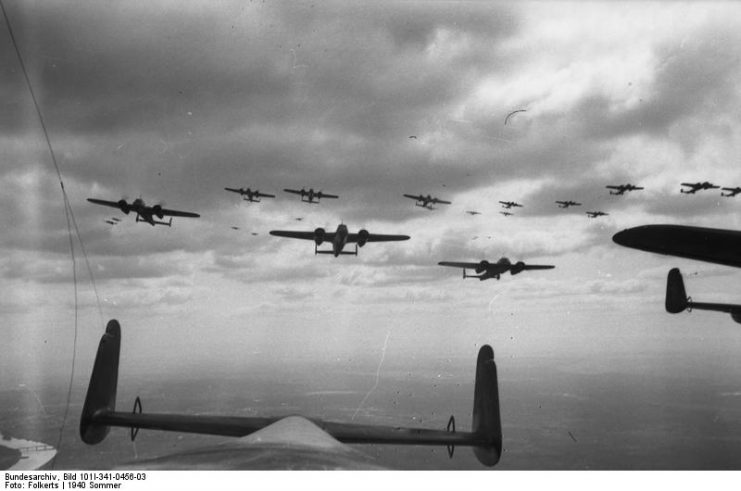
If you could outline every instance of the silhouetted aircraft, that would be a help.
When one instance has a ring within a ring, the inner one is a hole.
[[[124,198],[117,202],[88,198],[88,201],[95,204],[118,208],[127,215],[133,210],[136,214],[136,222],[146,222],[153,226],[158,224],[161,225],[171,226],[172,222],[172,218],[167,222],[155,220],[154,217],[161,219],[165,216],[176,217],[200,217],[199,214],[174,210],[164,209],[161,205],[147,206],[140,197],[129,204]]]
[[[466,213],[473,216],[482,214],[480,213],[482,212],[474,211],[468,211],[464,212]]]
[[[404,194],[405,197],[416,200],[415,206],[423,207],[432,210],[434,209],[432,205],[435,204],[452,204],[451,202],[439,199],[428,194],[427,196],[421,195],[416,196],[408,194]]]
[[[249,188],[245,189],[241,188],[238,189],[226,187],[225,190],[236,193],[240,194],[245,201],[252,202],[261,202],[260,198],[266,197],[267,198],[275,198],[275,195],[270,194],[262,193],[258,190],[254,190],[254,191]]]
[[[606,216],[610,214],[600,211],[587,211],[586,213],[589,217],[590,218],[595,218],[601,216]]]
[[[499,202],[504,208],[509,209],[513,207],[523,207],[523,205],[512,201],[499,201]]]
[[[558,204],[559,208],[567,208],[570,206],[581,206],[581,203],[569,200],[570,201],[556,201],[554,202]]]
[[[513,213],[505,211],[500,211],[499,213],[505,216],[512,216],[513,214]]]
[[[493,466],[499,461],[502,450],[502,440],[496,363],[492,348],[487,345],[481,347],[477,359],[474,389],[472,428],[471,432],[457,432],[453,415],[445,430],[368,425],[333,422],[299,416],[279,417],[234,417],[188,414],[143,413],[140,397],[136,398],[133,412],[116,410],[116,400],[121,337],[120,326],[116,320],[110,320],[99,344],[80,420],[80,436],[83,442],[92,445],[102,442],[113,427],[129,428],[131,439],[135,439],[140,429],[149,429],[235,437],[234,441],[203,449],[192,449],[182,453],[132,463],[137,469],[162,470],[198,469],[203,470],[274,469],[367,469],[378,468],[370,459],[345,444],[445,445],[451,458],[456,446],[472,446],[477,459],[485,466]]]
[[[508,271],[513,275],[517,274],[525,270],[533,270],[552,269],[556,266],[550,265],[527,265],[522,261],[512,264],[508,258],[504,257],[495,263],[491,263],[485,260],[478,262],[454,262],[442,261],[437,264],[444,266],[463,268],[463,278],[477,278],[482,281],[491,278],[500,279],[500,275]],[[479,275],[467,275],[466,269],[473,269]]]
[[[680,189],[680,193],[689,194],[694,194],[699,190],[718,189],[720,186],[715,185],[709,182],[705,181],[706,182],[690,183],[681,183],[681,186],[689,187],[689,190]]]
[[[105,222],[111,225],[116,225],[119,223],[116,221],[106,219]]]
[[[283,190],[286,192],[299,195],[301,196],[301,201],[312,204],[317,204],[321,198],[326,198],[336,199],[340,196],[323,193],[320,189],[320,191],[315,191],[311,187],[307,192],[304,187],[300,190],[286,189]]]
[[[620,185],[610,185],[606,186],[607,189],[611,189],[610,194],[613,195],[623,195],[627,191],[643,190],[645,188],[640,187],[630,184],[622,184]],[[611,191],[615,189],[617,191]]]
[[[326,232],[324,228],[317,228],[313,231],[286,231],[276,230],[270,231],[270,234],[275,236],[307,240],[311,240],[315,242],[315,254],[333,254],[336,258],[340,255],[358,255],[358,247],[362,247],[368,242],[401,241],[410,239],[409,235],[394,235],[370,234],[367,230],[362,229],[357,233],[348,233],[347,225],[341,224],[337,228],[336,232]],[[332,250],[318,250],[318,246],[326,241],[332,243]],[[343,251],[344,246],[348,243],[356,243],[355,252]]]
[[[741,268],[741,231],[678,225],[645,225],[624,230],[613,235],[613,242],[623,246],[656,253],[681,257]]]
[[[741,193],[741,187],[737,187],[731,188],[725,187],[721,189],[723,190],[721,191],[728,191],[728,193],[725,193],[721,192],[721,196],[728,197],[734,197],[738,194]]]
[[[686,310],[691,312],[693,310],[707,310],[724,312],[729,313],[735,322],[741,323],[741,305],[713,303],[694,302],[686,293],[684,284],[680,270],[678,268],[674,268],[669,271],[667,279],[667,287],[665,305],[667,312],[672,313],[678,313]]]

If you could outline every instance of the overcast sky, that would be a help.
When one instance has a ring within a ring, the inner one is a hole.
[[[391,357],[474,357],[479,345],[491,342],[499,356],[590,353],[596,361],[605,351],[695,341],[690,320],[680,341],[648,335],[653,322],[669,326],[679,318],[662,312],[666,273],[673,265],[683,269],[691,296],[702,301],[738,301],[738,273],[730,268],[648,254],[615,245],[610,237],[623,228],[652,223],[675,223],[739,229],[741,198],[725,198],[716,190],[681,196],[679,182],[709,181],[726,187],[741,186],[741,97],[741,6],[730,2],[657,3],[366,2],[105,2],[7,1],[6,7],[43,114],[95,281],[96,295],[75,240],[80,309],[79,376],[86,380],[103,322],[115,317],[123,324],[125,355],[159,371],[217,367],[254,355],[267,363],[294,358],[363,359],[374,369],[386,339]],[[13,351],[2,358],[3,384],[29,383],[68,373],[74,325],[74,294],[67,225],[60,187],[6,27],[0,34],[0,326]],[[411,235],[409,242],[366,245],[357,257],[314,256],[312,243],[269,236],[270,229],[334,230],[340,222],[375,233]],[[134,222],[134,216],[86,202],[86,198],[117,200],[123,197],[201,214],[201,219],[174,218],[172,229]],[[437,261],[495,261],[502,257],[557,267],[488,281],[462,280],[460,270],[437,266]],[[310,206],[281,190],[305,186],[341,196]],[[402,193],[428,193],[453,203],[430,212],[414,206]],[[278,196],[248,205],[223,187],[255,188]],[[727,315],[699,312],[691,320],[735,328]],[[604,186],[631,182],[646,189],[611,197]],[[501,216],[499,200],[523,203],[512,217]],[[583,202],[581,207],[558,209],[555,199]],[[585,211],[609,212],[609,216],[588,220]],[[123,221],[112,227],[104,221],[115,216]]]

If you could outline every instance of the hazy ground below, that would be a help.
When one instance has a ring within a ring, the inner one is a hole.
[[[685,356],[665,356],[659,361],[649,356],[616,356],[597,365],[546,357],[505,358],[498,361],[505,452],[497,469],[741,469],[741,387],[727,372],[733,367],[708,360],[702,365],[689,363]],[[450,415],[455,413],[459,430],[470,429],[474,359],[442,361],[423,368],[382,366],[378,384],[359,409],[360,403],[375,384],[377,373],[344,371],[328,364],[284,366],[280,375],[274,370],[257,367],[248,374],[189,374],[173,379],[127,376],[122,368],[118,394],[118,410],[129,410],[137,394],[142,398],[144,411],[253,416],[276,416],[296,414],[336,421],[419,427],[444,428]],[[150,458],[225,440],[220,437],[174,434],[142,430],[133,445],[125,429],[113,429],[107,439],[98,446],[86,446],[78,438],[79,417],[87,381],[78,376],[60,444],[60,430],[65,409],[66,386],[9,388],[0,394],[0,430],[3,434],[58,446],[56,469],[83,468],[136,467],[137,459]],[[447,457],[445,448],[425,447],[359,446],[360,450],[376,458],[379,464],[400,469],[482,469],[468,448],[457,448],[453,460]]]

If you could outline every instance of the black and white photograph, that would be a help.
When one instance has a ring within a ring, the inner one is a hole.
[[[152,0],[146,1],[0,0],[0,330],[0,470],[13,471],[350,470],[454,471],[712,471],[741,470],[741,6],[736,2],[528,1]]]

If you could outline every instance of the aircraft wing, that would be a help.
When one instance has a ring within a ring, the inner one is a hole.
[[[434,198],[433,201],[434,203],[439,204],[452,204],[452,202],[443,200],[436,198]]]
[[[461,268],[466,268],[473,269],[480,265],[479,261],[478,263],[454,262],[443,261],[438,263],[438,265],[445,266]]]
[[[368,234],[365,242],[377,242],[396,241],[400,241],[409,240],[411,236],[405,235],[399,235],[377,234]],[[360,234],[356,233],[349,233],[347,239],[348,243],[358,242]]]
[[[424,198],[421,196],[416,196],[408,194],[404,194],[403,196],[409,198],[417,200],[421,200]]]
[[[621,189],[621,186],[609,185],[608,185],[604,187],[607,187],[605,188],[612,189]]]
[[[160,211],[161,214],[165,216],[182,217],[200,217],[200,215],[196,213],[173,210],[171,210],[162,208]]]
[[[316,235],[314,231],[292,231],[274,230],[269,233],[274,236],[298,239],[308,240],[312,240],[312,241],[316,239]],[[334,240],[335,232],[325,232],[322,239],[330,242]]]
[[[285,192],[301,195],[302,193],[302,191],[298,190],[288,189],[284,189]],[[305,192],[304,193],[305,195]]]
[[[700,185],[696,183],[681,183],[681,186],[686,186],[694,188],[699,187],[700,187]]]
[[[120,206],[118,202],[96,199],[88,198],[87,201],[88,201],[95,204],[107,206],[116,208],[120,209]]]
[[[276,196],[272,194],[262,193],[263,192],[258,192],[256,195],[256,196],[261,197],[275,198]]]
[[[328,194],[324,193],[317,193],[317,197],[318,196],[323,199],[324,198],[331,198],[336,199],[340,197],[337,195]]]
[[[242,194],[242,191],[239,189],[230,188],[226,187],[227,188],[223,188],[228,191],[233,192],[240,194]]]
[[[552,269],[556,267],[553,265],[527,265],[527,263],[524,267],[524,270],[537,270]]]
[[[650,252],[681,257],[741,268],[741,231],[719,229],[677,225],[645,225],[624,230],[613,235],[613,241],[620,245]]]

